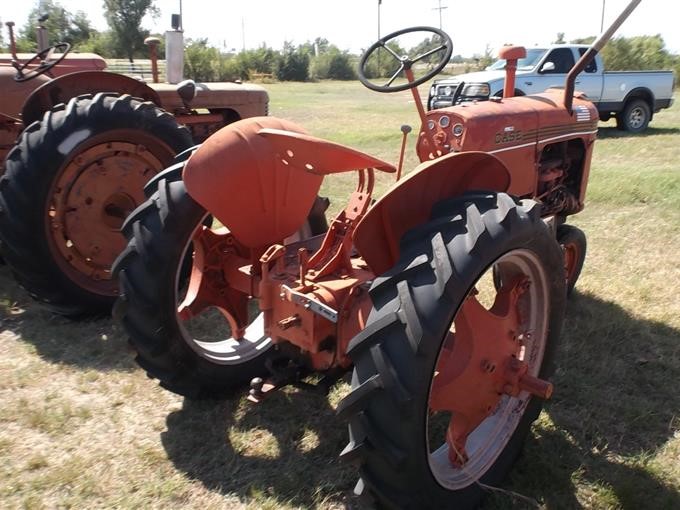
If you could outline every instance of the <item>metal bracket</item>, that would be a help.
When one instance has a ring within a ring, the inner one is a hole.
[[[338,312],[329,306],[319,301],[309,297],[308,295],[295,291],[286,285],[282,285],[281,287],[286,299],[297,304],[303,305],[305,309],[309,309],[313,312],[334,323],[337,323],[338,317]]]

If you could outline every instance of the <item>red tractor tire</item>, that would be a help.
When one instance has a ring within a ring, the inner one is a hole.
[[[571,225],[564,224],[557,227],[557,240],[563,251],[567,296],[571,295],[582,270],[586,255],[587,245],[586,235],[583,231],[576,227]]]
[[[192,263],[192,240],[202,226],[207,226],[208,212],[189,196],[181,178],[184,162],[178,162],[155,178],[156,192],[126,220],[122,231],[130,242],[112,266],[122,292],[114,307],[113,316],[128,333],[130,342],[137,352],[136,361],[150,377],[159,380],[162,387],[186,397],[194,399],[225,397],[230,391],[249,383],[254,377],[268,375],[267,363],[286,359],[263,333],[249,344],[242,339],[219,338],[219,329],[224,321],[209,319],[210,328],[200,340],[194,337],[188,323],[180,318],[178,306]],[[258,317],[251,321],[251,336],[258,333]],[[307,222],[312,224],[313,210]],[[202,320],[200,316],[191,320]]]
[[[469,436],[471,442],[474,435],[477,448],[468,448],[469,460],[459,469],[441,459],[440,452],[448,453],[447,442],[431,451],[434,437],[440,442],[443,435],[432,430],[433,409],[430,400],[444,351],[445,342],[464,302],[471,297],[483,274],[492,289],[491,267],[497,265],[500,282],[509,281],[525,271],[530,284],[527,293],[527,320],[537,326],[535,335],[525,343],[531,371],[544,380],[554,372],[553,361],[563,319],[566,300],[560,248],[540,216],[537,205],[530,201],[519,202],[502,193],[476,193],[449,200],[435,206],[430,222],[407,233],[400,242],[400,259],[394,268],[375,280],[370,291],[373,306],[365,330],[352,340],[348,349],[355,366],[352,378],[352,392],[339,404],[338,413],[348,419],[350,441],[340,457],[359,464],[360,481],[354,491],[373,499],[378,507],[407,509],[475,508],[486,493],[481,484],[496,485],[505,477],[518,455],[532,423],[540,413],[543,401],[523,393],[501,401],[495,409],[487,408],[487,417]],[[473,386],[461,390],[477,401],[478,389]]]
[[[94,96],[83,95],[55,107],[26,129],[6,160],[6,171],[0,180],[0,237],[3,256],[19,283],[37,300],[54,312],[74,318],[109,312],[118,292],[117,283],[112,280],[110,270],[112,262],[125,245],[120,229],[126,215],[144,200],[143,187],[147,180],[168,165],[176,154],[193,145],[189,131],[178,123],[174,117],[153,104],[124,95],[100,93]]]

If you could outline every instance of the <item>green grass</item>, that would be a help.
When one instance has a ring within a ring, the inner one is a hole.
[[[16,286],[7,267],[0,267],[0,500],[6,508],[106,507],[195,508],[205,509],[358,508],[350,493],[357,476],[353,467],[338,463],[337,456],[346,443],[346,427],[337,421],[334,410],[348,386],[339,383],[327,398],[287,388],[261,406],[252,408],[241,397],[219,402],[191,402],[162,390],[137,367],[120,328],[108,319],[75,323],[46,313]],[[588,234],[589,252],[575,295],[570,300],[559,354],[554,396],[534,427],[523,454],[508,480],[484,503],[487,509],[533,508],[562,509],[680,509],[680,301],[676,291],[680,275],[680,103],[672,110],[659,113],[643,137],[618,133],[612,123],[602,124],[593,160],[586,209],[572,220]],[[270,84],[271,114],[291,119],[315,135],[351,146],[396,163],[401,140],[400,126],[406,122],[417,128],[417,117],[410,93],[376,94],[355,83]],[[355,184],[352,174],[331,177],[323,187],[338,211]],[[405,169],[417,166],[411,135]],[[376,197],[392,183],[393,176],[381,175]]]

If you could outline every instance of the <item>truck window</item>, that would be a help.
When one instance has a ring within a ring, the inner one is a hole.
[[[545,74],[566,74],[575,64],[573,53],[571,48],[557,48],[552,50],[544,62],[552,62],[555,68],[551,70],[541,71]]]
[[[593,59],[591,63],[586,67],[584,71],[587,73],[593,73],[597,72],[597,66],[596,59]],[[579,56],[583,56],[587,50],[589,48],[578,48],[579,54]]]

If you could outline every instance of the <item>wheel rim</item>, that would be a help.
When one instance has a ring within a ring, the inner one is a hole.
[[[178,305],[176,314],[181,333],[186,344],[202,358],[219,365],[238,365],[256,357],[272,345],[271,338],[264,333],[264,314],[259,311],[258,300],[230,288],[222,276],[222,263],[225,257],[239,255],[239,250],[233,238],[226,228],[212,230],[201,221],[184,249],[180,260],[185,261],[192,257],[191,273],[187,284],[182,264],[178,267],[175,278],[176,300]]]
[[[532,382],[548,397],[553,388],[538,379],[546,345],[549,302],[549,282],[542,263],[534,253],[527,250],[514,250],[499,258],[476,283],[454,318],[447,338],[443,341],[432,380],[426,424],[426,441],[430,469],[438,483],[449,490],[458,490],[478,481],[490,468],[505,448],[518,425],[531,398],[527,385],[522,382],[511,390],[508,383],[506,367],[523,365],[527,373],[519,380]],[[494,280],[501,283],[501,289],[495,289]]]
[[[92,137],[86,144],[66,160],[58,172],[50,190],[46,214],[46,222],[48,245],[55,261],[65,275],[80,287],[96,294],[106,296],[115,296],[118,292],[117,283],[112,279],[111,266],[118,255],[125,247],[125,239],[120,230],[127,215],[144,200],[143,186],[151,177],[158,173],[173,156],[173,152],[168,146],[156,139],[138,131],[117,130]]]
[[[632,128],[636,129],[641,127],[644,123],[646,116],[644,111],[642,107],[639,106],[632,109],[629,115],[629,123]]]

